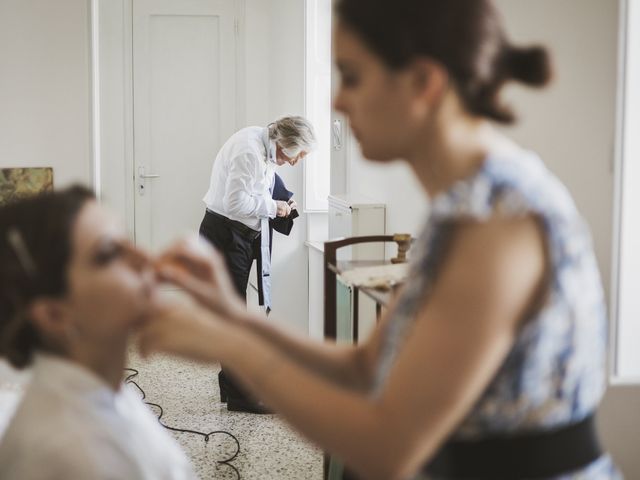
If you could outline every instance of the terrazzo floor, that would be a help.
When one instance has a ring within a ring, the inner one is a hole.
[[[220,465],[216,462],[228,458],[236,451],[235,441],[225,435],[213,435],[207,445],[202,436],[187,433],[171,432],[190,458],[201,480],[216,479],[237,479],[239,475],[242,480],[258,479],[263,480],[318,480],[322,478],[322,453],[293,431],[275,415],[259,415],[228,411],[220,401],[217,381],[218,365],[214,368],[158,355],[142,360],[135,352],[130,351],[128,366],[141,372],[135,380],[146,393],[146,401],[159,404],[164,408],[163,423],[178,428],[195,430],[207,433],[216,430],[225,430],[236,436],[240,444],[240,453],[231,463],[237,470],[225,465]]]

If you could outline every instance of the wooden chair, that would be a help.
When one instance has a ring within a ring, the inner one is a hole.
[[[390,263],[401,263],[406,262],[406,254],[411,244],[411,234],[397,234],[393,235],[383,235],[352,237],[328,241],[324,245],[324,338],[336,339],[337,335],[336,293],[337,281],[337,275],[349,269],[360,267],[378,265],[389,263],[382,260],[369,261],[365,260],[355,261],[337,261],[337,250],[344,247],[365,243],[382,242],[395,242],[398,246],[398,256],[391,259]],[[354,319],[358,319],[358,289],[354,289]],[[354,341],[358,339],[358,321],[353,321]]]
[[[347,270],[359,267],[379,265],[389,263],[401,263],[406,262],[406,254],[410,247],[412,239],[410,234],[398,234],[394,235],[383,235],[352,237],[328,241],[324,243],[324,334],[325,338],[336,339],[337,335],[337,321],[336,302],[337,275]],[[378,260],[368,261],[337,261],[337,250],[344,247],[373,242],[395,242],[398,246],[398,255],[389,261]],[[354,307],[353,318],[353,341],[357,343],[358,335],[358,295],[359,289],[353,288],[353,303]],[[330,456],[325,453],[323,461],[323,476],[325,480],[329,479],[330,469]],[[331,473],[333,478],[339,477],[343,480],[349,480],[354,478],[345,472],[344,474]],[[380,316],[379,302],[376,302],[376,314]]]

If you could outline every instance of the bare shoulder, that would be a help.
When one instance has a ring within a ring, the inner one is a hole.
[[[511,217],[495,216],[483,222],[475,221],[463,221],[455,224],[452,247],[458,255],[470,255],[489,262],[501,259],[507,260],[511,257],[526,252],[533,254],[538,253],[542,259],[545,253],[545,235],[540,219],[532,214],[519,217]],[[485,255],[477,255],[481,252]]]
[[[488,315],[488,318],[506,318],[517,321],[538,302],[545,289],[548,272],[545,234],[542,225],[537,217],[529,215],[516,218],[506,218],[497,216],[483,222],[467,221],[456,224],[447,255],[443,262],[434,294],[434,301],[438,301],[438,295],[442,295],[449,301],[453,301],[452,295],[460,300],[465,299],[467,305],[476,309],[486,309],[498,315]]]
[[[482,334],[499,332],[511,337],[522,319],[536,308],[544,297],[548,281],[546,243],[544,231],[538,218],[533,215],[520,218],[510,219],[498,217],[481,222],[467,221],[455,224],[432,288],[417,312],[417,325],[414,336],[418,343],[437,337],[439,331],[445,338],[451,329]],[[388,314],[363,348],[370,373],[374,370],[384,332],[382,325],[392,318]],[[456,339],[464,338],[455,332]]]

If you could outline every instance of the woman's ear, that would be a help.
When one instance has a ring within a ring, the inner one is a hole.
[[[53,298],[40,298],[32,303],[29,309],[29,317],[43,337],[47,337],[57,342],[63,340],[68,337],[69,331],[72,327],[71,320],[66,308],[61,300]]]
[[[449,77],[445,68],[437,61],[427,58],[418,58],[412,62],[410,69],[412,76],[412,80],[416,101],[417,114],[425,113],[426,110],[431,110],[436,109],[444,97],[448,87]]]

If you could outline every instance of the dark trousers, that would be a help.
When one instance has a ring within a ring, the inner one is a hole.
[[[207,211],[200,227],[200,235],[205,238],[223,255],[237,293],[246,301],[246,293],[251,266],[260,248],[260,233],[255,231],[244,225],[208,211]]]
[[[205,238],[224,256],[226,264],[236,290],[242,299],[246,302],[246,293],[251,266],[254,259],[260,251],[260,233],[253,230],[245,225],[209,211],[206,212],[200,227],[200,235]],[[219,376],[221,395],[233,396],[235,400],[240,400],[246,402],[251,402],[250,396],[239,385],[223,366]]]

